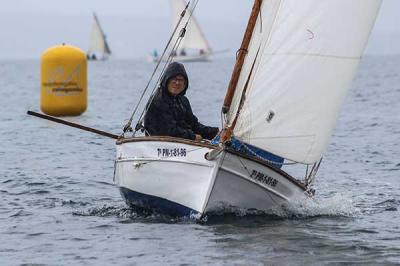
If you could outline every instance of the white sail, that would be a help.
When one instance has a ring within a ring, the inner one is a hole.
[[[193,15],[191,17],[191,11],[188,9],[185,16],[180,25],[179,30],[183,27],[190,17],[190,20],[188,26],[186,30],[186,34],[182,41],[180,45],[179,50],[190,49],[195,49],[202,50],[206,53],[211,53],[211,48],[197,21]],[[171,0],[172,14],[172,28],[174,29],[179,19],[182,12],[186,6],[186,0]]]
[[[103,32],[96,14],[93,14],[94,18],[94,21],[91,33],[90,43],[88,53],[88,55],[94,55],[99,56],[102,58],[107,58],[110,54],[111,56],[111,51],[107,43],[105,35]]]
[[[319,160],[326,148],[347,90],[350,86],[381,4],[380,0],[264,0],[243,68],[228,117],[228,123],[232,124],[242,97],[243,88],[248,84],[243,103],[234,131],[234,135],[246,142],[293,161],[310,164]]]

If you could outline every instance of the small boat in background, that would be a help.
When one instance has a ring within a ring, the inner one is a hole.
[[[213,54],[213,51],[206,38],[199,24],[194,16],[189,9],[185,15],[185,19],[180,22],[180,25],[184,25],[188,20],[189,22],[185,36],[182,40],[177,51],[173,51],[172,60],[182,62],[201,62],[210,61]],[[171,7],[172,11],[172,29],[174,29],[179,22],[181,13],[185,8],[187,4],[185,0],[170,0]],[[158,62],[160,58],[156,50],[148,57],[148,61],[153,62]],[[173,40],[173,42],[177,40],[179,36],[179,31]]]
[[[90,60],[107,60],[111,54],[111,51],[106,39],[106,35],[105,35],[103,30],[102,29],[99,21],[97,16],[94,12],[93,15],[94,21],[91,33],[90,40],[89,48],[87,54],[87,59]]]

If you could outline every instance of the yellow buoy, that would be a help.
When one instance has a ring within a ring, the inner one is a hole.
[[[74,116],[82,114],[87,109],[87,62],[86,55],[81,49],[68,45],[64,45],[55,46],[48,49],[42,54],[41,61],[41,101],[40,106],[43,113],[55,116]]]

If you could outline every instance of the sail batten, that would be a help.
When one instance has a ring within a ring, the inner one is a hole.
[[[328,145],[330,136],[334,128],[343,101],[356,71],[381,4],[381,0],[302,0],[264,0],[243,68],[235,93],[231,108],[228,114],[228,125],[237,119],[233,134],[241,140],[277,155],[300,163],[311,164],[319,160]],[[256,57],[258,49],[261,53]],[[244,99],[243,106],[239,105]]]

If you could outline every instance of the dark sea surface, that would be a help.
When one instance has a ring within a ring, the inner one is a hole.
[[[337,126],[315,183],[316,196],[301,208],[278,215],[251,216],[243,213],[215,216],[199,222],[188,219],[174,219],[169,217],[139,213],[126,206],[112,180],[115,155],[114,140],[25,115],[27,110],[39,111],[40,61],[0,61],[0,265],[318,265],[400,265],[400,56],[387,57],[365,57],[342,110]],[[155,65],[140,61],[111,61],[89,63],[89,109],[81,116],[66,119],[82,124],[118,134],[129,117]],[[188,92],[194,111],[201,121],[210,125],[220,126],[220,109],[233,66],[233,59],[218,59],[211,63],[187,64],[191,86]]]

